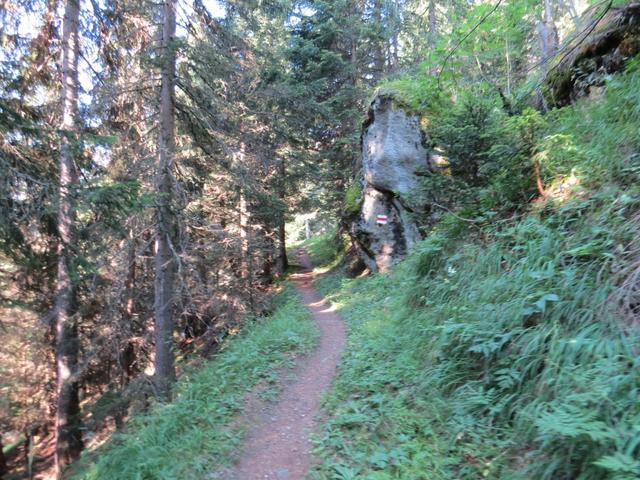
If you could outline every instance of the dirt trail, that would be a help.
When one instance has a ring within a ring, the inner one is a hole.
[[[335,374],[337,364],[345,343],[345,329],[341,318],[334,312],[332,307],[312,286],[311,264],[307,253],[300,252],[299,259],[304,271],[293,276],[293,282],[305,305],[310,309],[321,332],[319,346],[310,355],[300,358],[292,378],[284,383],[278,402],[270,405],[253,395],[249,402],[246,415],[250,428],[237,468],[229,478],[235,480],[258,480],[273,479],[302,480],[312,465],[311,446],[308,438],[314,427],[314,419],[319,414],[321,395],[328,389]]]

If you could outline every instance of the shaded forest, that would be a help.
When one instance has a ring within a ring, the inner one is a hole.
[[[461,478],[640,479],[640,441],[638,321],[639,139],[640,3],[620,0],[263,0],[0,0],[0,478],[208,478],[200,470],[230,459],[242,433],[226,429],[231,417],[242,412],[242,395],[297,355],[313,347],[315,335],[286,278],[297,267],[289,256],[302,245],[322,271],[317,286],[342,308],[351,339],[328,399],[312,479]],[[363,150],[380,102],[415,120],[426,157],[409,192],[380,191],[401,204],[416,231],[414,243],[404,242],[390,273],[376,267],[371,239],[357,225],[365,217],[368,189]],[[210,460],[198,453],[181,463],[175,450],[154,450],[141,433],[158,419],[185,418],[212,418],[210,437],[197,443],[186,419],[155,434],[216,450]],[[135,449],[176,462],[143,467]],[[207,397],[202,413],[181,401]]]

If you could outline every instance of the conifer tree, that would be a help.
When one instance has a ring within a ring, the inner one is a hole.
[[[57,228],[58,232],[58,263],[55,300],[57,393],[56,424],[56,467],[60,476],[64,467],[79,455],[83,445],[80,427],[80,418],[78,364],[79,348],[76,301],[77,275],[74,270],[75,262],[74,254],[75,242],[75,188],[77,184],[77,174],[74,153],[77,149],[78,103],[79,20],[80,6],[78,0],[66,0],[62,32],[61,67],[61,81],[62,85],[60,134],[61,138]]]
[[[158,150],[158,160],[156,172],[157,208],[157,227],[155,250],[155,296],[154,300],[155,322],[155,371],[157,394],[162,400],[168,400],[171,395],[171,386],[175,379],[173,331],[174,327],[173,313],[175,292],[176,256],[176,227],[173,209],[173,175],[175,151],[175,91],[176,47],[175,43],[176,21],[175,0],[165,0],[163,4],[163,22],[161,46],[162,50],[161,69],[161,90],[159,115],[160,123]]]

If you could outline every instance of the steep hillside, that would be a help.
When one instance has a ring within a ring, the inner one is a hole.
[[[427,217],[426,237],[392,273],[348,280],[339,270],[316,282],[336,305],[349,324],[349,342],[339,377],[326,403],[327,420],[316,442],[323,460],[310,478],[363,479],[539,479],[628,480],[640,478],[640,337],[638,328],[640,231],[640,60],[632,61],[625,72],[609,81],[603,99],[587,100],[544,116],[528,111],[515,115],[496,113],[491,105],[484,129],[474,130],[461,110],[430,114],[431,129],[441,141],[455,132],[467,135],[454,148],[472,148],[473,135],[486,138],[480,170],[485,178],[459,186],[450,175],[425,180],[433,193],[448,201],[452,208]],[[419,110],[422,83],[409,77],[394,84],[400,98]],[[458,103],[473,107],[486,100],[468,99]]]
[[[4,479],[327,479],[640,479],[640,18],[640,0],[225,0],[163,1],[1,0],[0,17],[0,478]],[[349,347],[345,348],[345,318],[349,323]],[[334,304],[314,288],[315,279]]]
[[[136,415],[128,424],[126,430],[115,435],[108,443],[87,454],[72,467],[67,477],[76,479],[185,478],[206,478],[210,475],[220,474],[232,465],[247,427],[238,417],[245,406],[244,400],[249,391],[258,385],[263,398],[275,398],[278,394],[278,377],[284,367],[291,366],[295,355],[308,351],[315,345],[318,333],[311,319],[310,313],[304,308],[292,287],[287,286],[277,299],[277,307],[272,316],[256,319],[237,337],[227,342],[221,352],[208,362],[194,366],[182,376],[178,385],[176,400],[168,404],[156,404],[145,414]]]

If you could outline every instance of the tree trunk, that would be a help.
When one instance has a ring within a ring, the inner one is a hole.
[[[550,0],[544,0],[544,19],[538,22],[536,28],[539,36],[539,40],[541,59],[540,63],[543,74],[546,76],[549,71],[550,61],[557,52],[559,44],[559,38],[557,29],[554,21],[550,3]],[[538,86],[537,93],[539,108],[543,111],[547,111],[548,109],[545,99],[540,88]]]
[[[351,40],[350,63],[351,72],[350,73],[350,78],[353,89],[354,92],[358,91],[358,65],[357,38],[354,32]],[[353,115],[350,123],[344,123],[343,127],[345,131],[345,137],[352,135],[356,138],[360,128],[359,115]],[[357,174],[362,167],[361,155],[356,155],[354,163],[351,167],[354,174]],[[337,191],[339,192],[344,189],[344,181],[338,181],[335,185]],[[352,148],[356,148],[355,142]]]
[[[534,172],[536,180],[536,184],[538,191],[538,192],[542,198],[546,198],[546,190],[544,186],[542,179],[540,163],[538,160],[534,160]]]
[[[576,9],[575,0],[569,0],[566,2],[563,0],[559,0],[558,4],[561,9],[569,14],[571,18],[575,28],[578,29],[580,25],[580,18]]]
[[[511,64],[510,51],[510,47],[508,39],[508,36],[505,35],[505,56],[507,68],[507,82],[506,93],[509,98],[511,95]]]
[[[246,154],[246,147],[244,142],[241,142],[234,156],[234,165],[239,175],[238,198],[238,210],[239,216],[238,220],[240,239],[240,277],[244,291],[247,297],[250,311],[253,313],[255,307],[253,293],[253,259],[251,231],[251,214],[246,196],[245,179],[245,175],[247,175]],[[244,131],[241,125],[240,132],[242,138],[244,135]]]
[[[4,456],[2,439],[2,435],[0,433],[0,479],[5,475],[8,473],[8,469],[5,456]]]
[[[247,202],[245,192],[241,186],[239,204],[239,215],[241,250],[241,275],[248,298],[250,312],[254,313],[255,309],[253,291],[253,276],[252,253],[251,225],[250,220],[250,213]]]
[[[176,57],[173,43],[176,29],[175,0],[165,0],[163,7],[164,14],[163,21],[162,42],[163,58],[161,76],[160,122],[159,150],[156,177],[156,189],[158,194],[154,292],[155,330],[155,383],[159,400],[168,401],[171,397],[171,390],[175,377],[173,342],[173,311],[176,268],[176,261],[173,245],[176,227],[172,206],[173,177],[172,172],[174,163],[175,147],[174,131],[175,127],[175,73]]]
[[[127,246],[127,274],[125,282],[125,290],[121,310],[122,324],[129,336],[133,335],[134,328],[133,323],[135,308],[136,274],[137,269],[136,256],[136,240],[134,236],[134,230],[132,226],[128,231]],[[135,361],[135,349],[133,344],[131,338],[127,338],[119,353],[120,382],[123,387],[131,380],[133,373],[133,365]]]
[[[31,480],[33,479],[33,439],[34,433],[31,429],[27,429],[24,433],[25,436],[24,445],[25,467],[28,479]]]
[[[73,256],[75,212],[75,205],[73,188],[77,183],[77,174],[73,155],[78,112],[78,72],[77,68],[79,51],[78,35],[79,15],[79,0],[67,0],[63,22],[61,66],[62,93],[61,97],[62,117],[61,126],[62,136],[59,165],[60,173],[59,183],[57,228],[58,232],[58,258],[55,307],[56,343],[56,389],[57,397],[56,420],[56,443],[55,462],[57,475],[60,476],[63,468],[79,455],[83,446],[80,427],[79,389],[77,368],[79,347],[75,300],[76,282],[73,270]]]
[[[278,249],[277,270],[279,274],[283,274],[288,269],[289,265],[286,247],[286,236],[285,221],[286,223],[285,213],[283,212],[278,224]],[[284,157],[280,159],[279,168],[279,179],[280,183],[279,196],[284,205],[286,200],[286,166]]]
[[[430,0],[428,7],[428,36],[429,58],[433,59],[434,52],[437,46],[437,6],[435,0]],[[436,65],[432,62],[429,68],[429,75],[437,75],[437,69]]]
[[[385,72],[386,57],[385,52],[386,42],[382,33],[383,27],[382,9],[383,10],[382,0],[376,0],[374,3],[374,19],[376,27],[380,29],[379,37],[377,38],[374,52],[375,72],[376,81],[380,79],[384,76]]]
[[[285,221],[284,217],[279,221],[278,230],[278,261],[277,265],[278,271],[281,274],[285,272],[288,269],[289,265],[286,247],[286,236]]]
[[[557,29],[555,24],[551,7],[550,0],[544,0],[544,17],[543,21],[538,22],[537,27],[539,38],[542,66],[545,73],[548,71],[548,62],[557,52],[559,44],[559,38]]]
[[[398,38],[398,33],[394,31],[391,41],[393,49],[392,64],[393,64],[392,69],[395,70],[398,66],[399,60],[398,43],[399,45]]]

